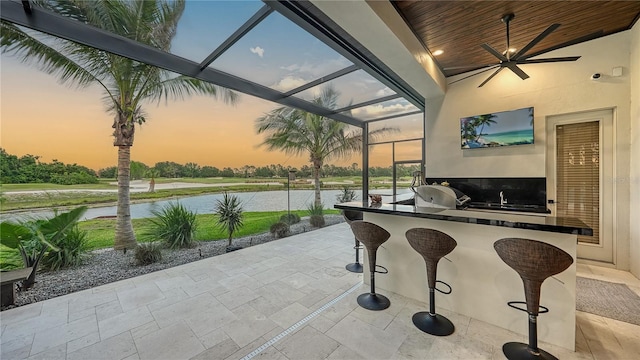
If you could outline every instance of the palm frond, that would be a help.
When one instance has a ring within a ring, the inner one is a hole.
[[[160,102],[164,99],[166,103],[169,99],[176,100],[182,100],[193,95],[207,95],[216,98],[221,96],[223,101],[228,104],[235,104],[239,97],[237,93],[225,88],[187,76],[182,75],[163,80],[152,81],[144,88],[144,92],[140,94],[143,97]]]
[[[100,78],[64,53],[54,48],[55,45],[62,45],[61,47],[68,50],[79,45],[51,37],[43,37],[42,41],[28,34],[19,27],[7,22],[1,21],[1,35],[0,44],[3,53],[16,56],[23,62],[36,66],[45,73],[57,76],[60,82],[66,85],[81,87],[87,86],[93,83],[98,83],[104,86]]]

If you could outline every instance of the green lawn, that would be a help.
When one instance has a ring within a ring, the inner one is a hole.
[[[112,247],[114,243],[115,219],[97,219],[79,222],[80,229],[87,231],[88,250],[94,250]],[[244,227],[233,236],[236,238],[268,232],[271,225],[279,220],[280,216],[287,213],[287,211],[280,211],[276,212],[245,212]],[[227,239],[227,234],[216,227],[214,215],[210,214],[197,215],[196,241],[211,241]],[[14,267],[22,267],[22,262],[17,250],[15,250],[0,246],[0,268],[6,269]],[[146,242],[156,240],[146,235],[153,225],[150,219],[132,219],[134,231],[139,242]],[[307,216],[307,210],[291,211],[301,216]],[[324,214],[339,214],[339,210],[327,209]],[[13,267],[7,264],[14,264]]]
[[[90,250],[112,247],[114,241],[115,219],[97,219],[80,222],[79,225],[81,229],[87,231],[88,245]],[[241,237],[254,234],[264,233],[269,231],[271,225],[279,220],[280,216],[287,213],[286,211],[280,211],[276,212],[245,212],[244,226],[234,237]],[[215,217],[211,214],[199,214],[196,219],[197,227],[196,240],[201,241],[208,241],[226,239],[227,234],[215,226]],[[133,227],[138,241],[143,242],[156,240],[145,235],[153,225],[149,219],[132,219]],[[307,211],[303,210],[291,211],[301,216],[307,216]],[[325,211],[325,214],[339,214],[338,210],[331,209]]]
[[[57,190],[77,189],[86,190],[93,190],[110,189],[117,190],[117,186],[108,183],[116,180],[101,180],[96,184],[63,185],[48,183],[39,183],[17,184],[0,184],[0,192],[25,191]]]

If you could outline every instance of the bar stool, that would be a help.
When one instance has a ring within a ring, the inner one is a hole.
[[[363,267],[361,263],[359,263],[359,252],[362,247],[359,242],[357,238],[355,238],[355,247],[354,245],[355,253],[355,263],[351,263],[346,265],[345,267],[348,271],[356,273],[363,273]],[[354,221],[359,220],[363,220],[363,213],[359,211],[349,210],[343,210],[342,214],[346,222],[350,225]]]
[[[436,313],[435,308],[435,290],[445,294],[450,294],[452,290],[449,285],[436,279],[437,265],[440,259],[454,250],[458,243],[453,238],[446,234],[437,230],[422,228],[413,228],[407,231],[405,235],[412,248],[418,252],[424,259],[426,265],[426,269],[428,281],[430,307],[428,312],[418,312],[413,315],[412,320],[415,326],[424,332],[438,336],[446,336],[452,334],[455,330],[453,323],[445,317]],[[436,288],[436,283],[441,283],[450,288],[446,292]]]
[[[494,242],[494,248],[498,255],[505,263],[519,274],[524,284],[526,302],[518,301],[507,302],[509,306],[528,313],[529,333],[529,344],[510,342],[503,345],[503,353],[509,360],[520,359],[558,359],[544,350],[539,349],[537,345],[537,317],[539,313],[545,313],[549,311],[546,307],[539,305],[541,286],[545,279],[564,271],[573,263],[572,257],[564,251],[552,245],[538,241],[518,238],[505,238]],[[526,304],[526,310],[514,304]]]
[[[358,296],[357,301],[360,306],[366,309],[373,310],[384,310],[390,306],[390,302],[388,298],[375,292],[375,272],[385,274],[389,271],[382,266],[376,264],[376,254],[378,247],[390,238],[390,233],[384,229],[377,225],[366,221],[356,220],[351,223],[351,227],[356,239],[362,243],[367,250],[370,273],[370,281],[371,289],[369,293],[365,293]],[[383,269],[383,271],[375,271],[378,267]]]

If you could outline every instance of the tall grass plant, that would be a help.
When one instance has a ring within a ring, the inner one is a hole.
[[[155,217],[150,219],[152,226],[150,230],[147,234],[153,241],[160,240],[165,242],[169,248],[187,248],[192,246],[195,240],[195,236],[197,227],[196,218],[196,214],[190,211],[181,204],[177,203],[171,203],[159,210],[151,211]]]

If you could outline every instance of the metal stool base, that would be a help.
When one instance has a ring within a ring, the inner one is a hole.
[[[510,342],[504,344],[502,348],[505,356],[510,360],[527,360],[532,359],[559,360],[556,357],[541,349],[538,349],[539,353],[537,354],[532,351],[529,347],[528,344],[516,342]]]
[[[426,333],[437,336],[445,336],[450,335],[454,332],[455,328],[452,322],[445,317],[438,314],[432,315],[428,312],[418,312],[413,315],[412,319],[413,323],[417,328]]]
[[[364,293],[358,296],[357,301],[358,304],[365,309],[377,311],[387,309],[390,305],[390,300],[384,296],[379,294]]]
[[[354,273],[363,273],[363,265],[360,263],[352,263],[345,266],[346,270],[347,270]]]

